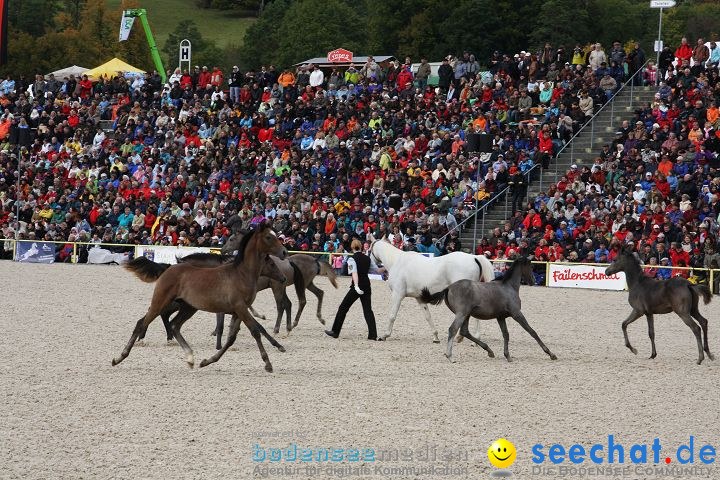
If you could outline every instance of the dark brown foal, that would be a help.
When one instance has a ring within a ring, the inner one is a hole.
[[[119,356],[111,362],[116,366],[128,356],[137,338],[160,313],[173,301],[177,301],[182,307],[171,323],[173,335],[186,353],[186,362],[192,368],[195,362],[193,350],[181,334],[181,326],[199,310],[218,313],[232,312],[234,316],[228,337],[223,348],[210,358],[202,361],[201,367],[217,361],[235,341],[240,322],[244,322],[257,342],[267,372],[272,372],[272,366],[262,344],[261,333],[279,350],[284,351],[283,347],[265,332],[263,327],[249,314],[248,308],[256,296],[257,282],[267,254],[283,258],[287,257],[287,251],[267,224],[261,224],[249,234],[244,237],[234,261],[214,268],[206,268],[185,264],[178,264],[167,269],[160,277],[155,285],[151,304],[147,312],[137,323],[128,343]]]

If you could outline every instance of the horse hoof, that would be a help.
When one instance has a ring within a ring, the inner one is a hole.
[[[633,354],[637,355],[637,349],[633,347],[629,347],[629,348]]]
[[[275,335],[279,334],[280,329],[279,331],[279,329],[273,329],[273,332]]]
[[[277,349],[281,352],[284,353],[286,352],[285,346],[284,348],[281,344],[280,347],[279,345]]]
[[[447,359],[448,357],[448,360],[452,363],[456,363],[455,357],[453,356],[448,356],[446,353],[445,355]]]
[[[146,345],[144,341],[145,340],[138,340],[135,345],[135,346],[140,347],[145,347]]]
[[[320,317],[318,317],[319,322],[323,325],[327,324],[326,323],[324,319]]]
[[[700,359],[697,361],[697,365],[701,365],[702,361],[702,359]]]
[[[506,359],[508,362],[512,362],[513,361],[512,356],[511,358],[508,354],[506,357]]]
[[[550,355],[550,359],[553,360],[557,360],[557,356],[556,355],[551,353]]]
[[[488,350],[488,355],[490,358],[494,358],[495,356],[495,355],[492,350]]]
[[[655,354],[654,354],[650,356],[649,359],[649,360],[653,360],[655,359],[657,355]]]
[[[200,362],[199,367],[200,368],[202,368],[208,365],[209,363],[210,362],[206,359],[204,359]]]
[[[708,359],[712,361],[715,360],[714,355],[713,355],[708,352],[707,353],[706,355]]]
[[[272,365],[268,364],[265,366],[265,370],[269,373],[271,373],[273,372],[273,368]]]
[[[113,358],[111,363],[113,367],[114,366],[115,366],[119,364],[120,362],[120,360]]]
[[[436,338],[434,339],[433,339],[432,343],[439,344],[440,342],[440,340]]]

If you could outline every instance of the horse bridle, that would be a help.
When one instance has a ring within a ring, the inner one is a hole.
[[[376,239],[371,243],[369,251],[370,251],[370,255],[375,261],[376,266],[379,268],[383,268],[383,264],[382,263],[374,253],[373,248],[374,246],[379,240]]]

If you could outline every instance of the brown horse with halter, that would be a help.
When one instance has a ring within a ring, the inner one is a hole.
[[[283,352],[284,348],[268,334],[264,329],[248,312],[248,308],[254,300],[257,292],[257,282],[268,254],[283,258],[287,257],[287,251],[269,226],[263,223],[259,225],[249,234],[244,237],[234,261],[214,268],[199,267],[183,263],[171,267],[160,276],[155,286],[151,304],[146,314],[138,320],[128,343],[119,356],[112,361],[113,366],[123,361],[129,354],[137,338],[148,326],[171,302],[176,301],[183,305],[171,324],[174,336],[185,352],[188,365],[193,369],[195,361],[193,351],[180,332],[181,326],[199,310],[215,313],[232,312],[234,316],[226,342],[222,349],[209,358],[201,361],[200,368],[219,360],[235,340],[241,321],[245,324],[255,339],[268,372],[272,372],[272,366],[262,343],[261,335],[266,336],[271,344]]]
[[[172,264],[156,263],[143,256],[140,256],[127,263],[124,267],[145,283],[154,283]],[[234,260],[234,256],[227,256],[210,253],[196,253],[177,259],[177,263],[187,263],[201,267],[216,267]],[[263,290],[262,283],[268,279],[282,283],[286,281],[286,277],[280,270],[273,257],[267,255],[261,271],[258,290]],[[174,339],[170,322],[171,316],[182,308],[181,302],[173,301],[159,314],[165,328],[168,342]],[[144,339],[147,331],[142,331],[138,338],[138,342]],[[224,318],[224,314],[216,314],[221,323]],[[222,346],[218,337],[216,349],[220,350]]]

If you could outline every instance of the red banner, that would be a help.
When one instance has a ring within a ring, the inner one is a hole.
[[[353,52],[345,49],[340,48],[335,50],[328,52],[327,57],[327,61],[330,63],[351,63],[353,60]]]

